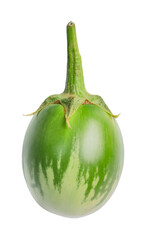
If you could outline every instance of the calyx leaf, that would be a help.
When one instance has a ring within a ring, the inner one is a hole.
[[[72,97],[72,96],[70,97],[61,99],[60,104],[61,102],[61,104],[64,108],[66,121],[68,126],[69,126],[70,129],[71,127],[69,121],[71,116],[73,115],[73,112],[74,114],[76,110],[84,103],[85,99],[80,97],[74,96],[76,97]]]
[[[26,116],[30,116],[35,115],[35,114],[40,112],[42,109],[51,104],[58,103],[59,101],[59,96],[61,95],[56,94],[58,95],[53,95],[45,99],[44,101],[37,110],[29,114],[24,115]]]
[[[95,105],[101,108],[101,109],[109,114],[115,118],[117,118],[119,115],[120,114],[116,115],[112,114],[112,113],[102,98],[103,97],[101,97],[97,95],[89,95],[88,98],[89,102],[90,102]]]

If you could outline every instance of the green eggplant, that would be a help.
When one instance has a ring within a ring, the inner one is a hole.
[[[23,170],[27,185],[32,195],[39,205],[50,212],[63,216],[70,217],[79,217],[87,215],[94,212],[103,206],[113,193],[119,181],[123,167],[124,153],[124,149],[122,136],[116,120],[118,116],[113,114],[100,96],[89,94],[85,89],[81,58],[78,47],[77,41],[75,23],[69,22],[67,26],[67,50],[68,54],[66,86],[63,93],[50,96],[42,103],[36,111],[28,115],[33,115],[30,123],[27,129],[24,140],[22,156],[23,160]]]

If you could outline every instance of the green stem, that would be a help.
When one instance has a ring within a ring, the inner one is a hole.
[[[73,94],[78,96],[83,97],[87,94],[84,83],[84,79],[83,74],[81,57],[79,51],[77,41],[76,30],[75,25],[73,22],[69,22],[67,26],[67,51],[68,55],[67,66],[67,73],[66,84],[64,92],[66,93]]]

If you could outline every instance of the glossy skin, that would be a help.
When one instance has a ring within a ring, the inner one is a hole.
[[[26,133],[23,146],[23,169],[25,178],[30,191],[35,200],[44,208],[49,211],[63,216],[72,217],[80,217],[92,213],[101,207],[109,198],[115,189],[119,180],[121,174],[123,163],[123,143],[121,134],[118,126],[114,118],[95,105],[88,104],[80,106],[78,110],[73,114],[70,120],[71,129],[67,126],[64,114],[64,110],[62,106],[58,104],[53,104],[46,107],[33,117]]]

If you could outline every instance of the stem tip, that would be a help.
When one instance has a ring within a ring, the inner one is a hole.
[[[70,27],[74,25],[76,25],[71,21],[70,21],[67,26]]]

